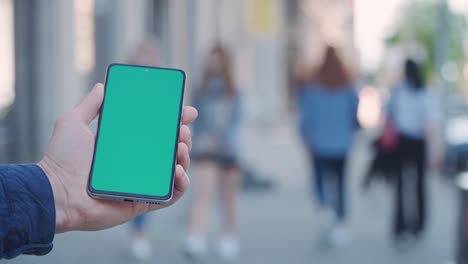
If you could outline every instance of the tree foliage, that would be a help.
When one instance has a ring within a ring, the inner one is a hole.
[[[397,45],[402,43],[407,36],[409,30],[419,44],[423,46],[427,54],[425,63],[426,67],[426,74],[429,78],[434,77],[436,62],[437,44],[436,44],[440,30],[441,20],[441,5],[439,1],[415,0],[402,7],[399,18],[393,33],[388,36],[385,41],[387,46]],[[447,28],[441,30],[447,30],[444,35],[448,37],[447,43],[448,49],[447,55],[449,60],[455,61],[460,66],[464,59],[464,31],[467,25],[466,19],[463,15],[454,13],[451,9],[447,10],[446,22]]]

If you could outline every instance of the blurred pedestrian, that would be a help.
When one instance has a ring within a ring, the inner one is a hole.
[[[354,133],[358,127],[357,118],[358,96],[355,90],[352,77],[333,47],[327,47],[322,63],[314,73],[308,75],[304,69],[298,70],[297,95],[297,104],[301,136],[310,156],[310,162],[315,168],[315,177],[313,189],[319,209],[319,216],[321,227],[321,242],[339,245],[346,243],[349,238],[349,233],[346,228],[346,178],[345,171],[347,155],[352,144]]]
[[[426,154],[428,139],[433,137],[437,114],[434,101],[429,92],[427,91],[423,74],[419,65],[411,59],[405,61],[404,71],[405,77],[403,82],[393,89],[389,102],[387,112],[387,119],[397,132],[398,140],[398,160],[396,184],[396,206],[394,222],[394,238],[399,246],[404,246],[408,242],[421,235],[424,230],[426,214],[425,175]]]
[[[131,239],[130,252],[133,257],[138,260],[147,260],[151,258],[152,254],[152,246],[150,240],[146,234],[147,224],[149,216],[145,214],[143,214],[133,219],[130,224],[131,228]],[[159,43],[158,39],[152,36],[148,36],[140,43],[136,47],[131,54],[128,60],[128,63],[133,64],[147,66],[157,66],[159,63]]]
[[[197,177],[194,186],[188,234],[185,247],[185,253],[192,258],[199,258],[205,256],[207,249],[206,236],[210,213],[210,209],[217,181],[220,188],[222,215],[222,229],[218,246],[218,254],[224,259],[235,259],[239,253],[239,242],[237,232],[237,207],[238,191],[241,178],[237,156],[238,138],[238,132],[240,124],[240,97],[235,85],[234,81],[230,56],[226,48],[217,44],[209,53],[202,77],[201,86],[195,97],[194,104],[200,107],[200,119],[194,126],[194,175]]]

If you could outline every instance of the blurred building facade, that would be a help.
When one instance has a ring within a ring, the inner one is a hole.
[[[15,58],[6,66],[14,69],[14,86],[2,85],[2,90],[12,89],[16,95],[13,106],[9,108],[5,124],[8,129],[7,162],[24,162],[37,160],[44,151],[53,128],[54,120],[62,113],[78,102],[94,82],[104,80],[106,66],[113,62],[126,62],[130,52],[148,35],[155,35],[161,42],[161,65],[186,69],[189,79],[186,101],[190,101],[190,94],[196,89],[205,54],[214,43],[222,43],[229,48],[235,60],[236,83],[245,95],[247,115],[250,120],[260,121],[266,124],[274,124],[287,113],[288,81],[292,64],[299,58],[318,61],[319,47],[326,41],[342,47],[346,54],[352,54],[352,0],[325,1],[301,0],[288,1],[284,0],[170,0],[49,0],[39,1],[17,0],[0,0],[4,13],[11,9],[12,20],[10,37]],[[330,10],[337,13],[322,20],[322,16]]]
[[[342,56],[344,56],[348,63],[356,63],[357,59],[354,38],[354,12],[352,0],[335,0],[331,1],[323,0],[318,1],[308,0],[300,0],[299,5],[298,14],[295,16],[299,18],[299,23],[298,27],[299,31],[295,38],[299,43],[299,48],[300,56],[304,63],[309,64],[315,64],[321,61],[321,57],[323,53],[323,46],[328,45],[333,46],[341,52]]]

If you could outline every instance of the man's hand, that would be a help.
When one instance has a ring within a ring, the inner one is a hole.
[[[124,223],[136,216],[146,212],[159,209],[168,206],[113,201],[92,199],[87,193],[87,182],[91,165],[94,147],[95,135],[89,128],[89,124],[97,117],[103,100],[104,89],[102,84],[96,84],[92,90],[77,107],[61,116],[56,122],[53,134],[46,154],[38,164],[44,171],[48,177],[53,190],[56,210],[56,233],[74,230],[95,230],[104,229]],[[188,125],[196,119],[197,115],[196,109],[192,107],[184,107],[183,118],[180,131],[175,178],[174,194],[170,205],[177,201],[189,187],[189,179],[186,172],[190,162],[189,152],[191,148],[191,137]]]

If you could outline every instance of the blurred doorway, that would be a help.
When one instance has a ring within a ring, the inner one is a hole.
[[[0,0],[0,36],[2,36],[0,39],[0,65],[2,65],[2,74],[0,74],[0,162],[7,162],[7,148],[8,138],[7,129],[5,121],[5,117],[9,110],[14,99],[14,77],[15,73],[14,52],[14,19],[13,0]]]
[[[37,40],[35,23],[37,15],[37,2],[24,0],[13,1],[7,0],[1,0],[3,12],[9,12],[4,10],[6,8],[14,11],[10,13],[13,19],[8,24],[0,23],[0,25],[5,26],[13,27],[13,36],[7,33],[6,40],[10,39],[9,42],[15,46],[6,51],[10,54],[14,56],[12,61],[6,64],[11,69],[10,73],[13,78],[10,82],[10,87],[2,85],[2,89],[8,89],[14,93],[15,97],[9,110],[6,118],[5,135],[8,143],[5,148],[7,151],[4,162],[26,162],[33,161],[38,148],[36,138],[32,135],[36,129],[36,123],[38,115],[35,109],[37,98],[35,89],[33,89],[37,77],[34,71],[37,55],[34,46]],[[2,46],[0,50],[5,50]],[[0,15],[4,19],[4,15]]]
[[[161,64],[166,64],[171,61],[170,54],[170,47],[168,42],[169,38],[169,23],[168,19],[169,9],[169,5],[168,0],[152,0],[152,7],[150,16],[150,29],[151,33],[157,37],[160,42],[160,56]]]

